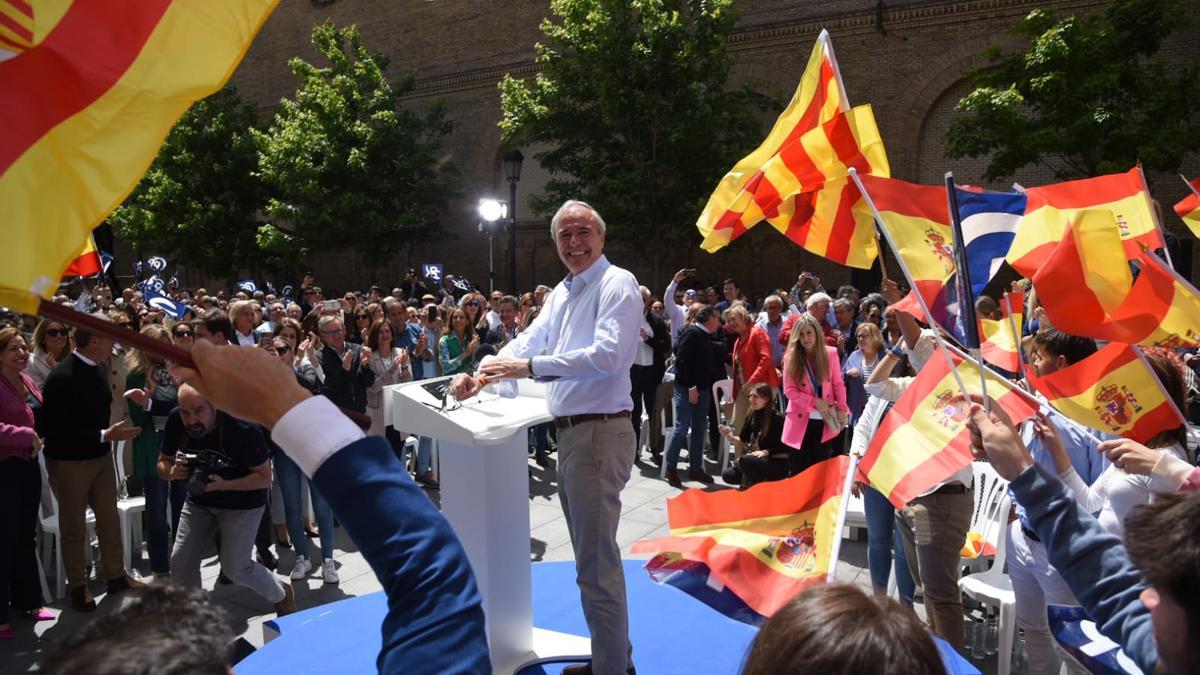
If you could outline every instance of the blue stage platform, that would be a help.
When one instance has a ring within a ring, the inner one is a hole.
[[[639,675],[737,674],[758,629],[728,618],[670,586],[659,586],[650,580],[640,560],[628,560],[624,563],[629,601],[630,629],[635,661]],[[382,591],[309,609],[266,623],[281,635],[236,665],[237,675],[299,675],[309,673],[373,673],[381,639],[379,627],[386,610],[386,599]],[[532,565],[534,625],[541,628],[587,636],[588,632],[579,603],[572,562],[551,562]],[[980,672],[939,641],[949,673],[966,675]],[[519,675],[556,675],[571,662],[540,664],[523,669]]]

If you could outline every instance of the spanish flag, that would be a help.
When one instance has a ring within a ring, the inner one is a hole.
[[[794,242],[816,254],[853,267],[869,268],[878,252],[870,213],[863,207],[856,187],[846,177],[850,166],[861,172],[887,176],[890,171],[884,147],[869,105],[849,110],[827,31],[822,31],[794,97],[764,142],[755,151],[741,160],[720,182],[696,224],[704,239],[701,247],[713,253],[764,219]]]
[[[1029,375],[1029,382],[1060,412],[1087,427],[1126,437],[1144,444],[1159,432],[1177,427],[1185,422],[1166,395],[1152,370],[1137,351],[1129,345],[1111,342],[1096,353],[1081,361],[1044,376]]]
[[[921,185],[884,177],[861,175],[858,178],[881,225],[895,246],[897,255],[913,286],[911,294],[895,305],[896,311],[904,311],[924,322],[925,317],[913,294],[920,293],[939,324],[947,322],[946,284],[955,270],[953,239],[946,187]]]
[[[64,273],[64,277],[85,277],[98,274],[104,269],[95,242],[94,235],[88,235],[85,246],[76,259],[72,261]]]
[[[1008,311],[1008,307],[1002,302],[1001,307],[1003,315],[1000,320],[980,319],[981,353],[986,361],[1010,373],[1017,373],[1021,372],[1020,349],[1020,331],[1023,324],[1024,293],[1006,293],[1005,297],[1012,310],[1012,315]]]
[[[1122,343],[1176,348],[1200,345],[1200,336],[1196,330],[1200,309],[1200,292],[1148,251],[1140,251],[1135,258],[1142,265],[1137,279],[1133,280],[1123,253],[1118,244],[1116,224],[1109,212],[1084,212],[1075,216],[1057,248],[1033,278],[1040,302],[1052,324],[1067,333]]]
[[[634,543],[632,553],[670,554],[665,560],[689,560],[707,565],[710,576],[739,597],[753,611],[768,618],[804,588],[824,581],[836,563],[831,557],[839,533],[835,531],[849,457],[837,456],[814,466],[791,479],[761,483],[745,491],[705,492],[691,489],[667,502],[670,536]]]
[[[1157,228],[1156,220],[1140,166],[1125,173],[1106,175],[1028,189],[1026,212],[1019,225],[1007,258],[1011,266],[1024,276],[1031,279],[1049,257],[1061,239],[1072,216],[1082,210],[1101,210],[1111,212],[1119,230],[1119,239],[1127,259],[1135,259],[1143,246],[1153,249],[1164,245]]]
[[[961,400],[958,383],[942,354],[934,354],[879,425],[859,466],[859,473],[866,476],[870,483],[899,508],[973,462],[967,425],[969,402]],[[1015,424],[1033,415],[1037,407],[1030,399],[993,371],[986,370],[988,395],[1007,413]],[[978,362],[969,360],[951,349],[952,361],[969,393],[983,395]]]
[[[147,169],[174,123],[195,101],[214,92],[225,83],[278,0],[66,0],[29,4],[9,1],[0,4],[0,46],[12,56],[0,62],[0,176],[0,203],[5,204],[7,254],[0,268],[0,303],[27,313],[36,313],[39,297],[50,297],[67,266],[78,256],[87,236],[130,192]]]
[[[1176,214],[1182,219],[1194,236],[1200,238],[1200,178],[1192,181],[1185,181],[1188,185],[1191,192],[1182,200],[1173,206]]]

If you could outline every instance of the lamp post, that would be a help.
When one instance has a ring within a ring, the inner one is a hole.
[[[518,292],[516,279],[517,211],[516,207],[517,189],[524,156],[519,150],[515,149],[506,153],[503,158],[505,176],[509,183],[510,188],[509,213],[511,217],[509,223],[508,279],[508,293],[515,296]]]
[[[479,220],[479,229],[482,233],[486,227],[489,240],[489,295],[494,290],[495,280],[493,250],[493,237],[497,223],[507,216],[507,206],[505,202],[490,198],[480,199],[477,209]]]

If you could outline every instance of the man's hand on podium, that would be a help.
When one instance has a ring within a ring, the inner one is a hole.
[[[464,373],[461,373],[454,376],[450,385],[450,391],[456,400],[461,401],[468,399],[476,395],[483,387],[487,383],[482,378]]]
[[[505,357],[497,357],[487,360],[479,369],[489,382],[500,379],[516,379],[525,378],[530,376],[528,360]]]

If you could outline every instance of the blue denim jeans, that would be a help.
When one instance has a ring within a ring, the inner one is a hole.
[[[283,453],[277,453],[274,459],[275,466],[284,503],[286,527],[296,554],[311,558],[302,519],[302,488],[308,481],[297,464]],[[319,493],[315,485],[309,484],[313,513],[318,527],[323,559],[328,560],[333,559],[335,535],[334,519],[332,509]]]
[[[901,604],[910,607],[914,604],[915,584],[909,568],[894,516],[895,508],[881,492],[870,486],[864,494],[864,507],[868,533],[868,565],[873,586],[880,592],[886,592],[894,554],[896,580]]]
[[[146,504],[145,517],[145,534],[150,560],[151,570],[156,573],[170,573],[170,557],[174,544],[174,534],[178,532],[179,519],[186,497],[186,480],[165,481],[156,475],[144,475],[144,484]],[[170,511],[170,531],[172,535],[168,541],[168,500]]]
[[[689,468],[694,471],[703,471],[704,444],[707,427],[707,415],[711,399],[711,391],[707,388],[700,389],[696,404],[690,403],[687,388],[676,384],[674,391],[675,426],[666,454],[666,466],[671,469],[675,468],[685,441],[690,435],[689,454]]]
[[[425,476],[427,472],[431,469],[431,460],[433,441],[431,437],[418,436],[418,440],[416,458],[418,476]]]

